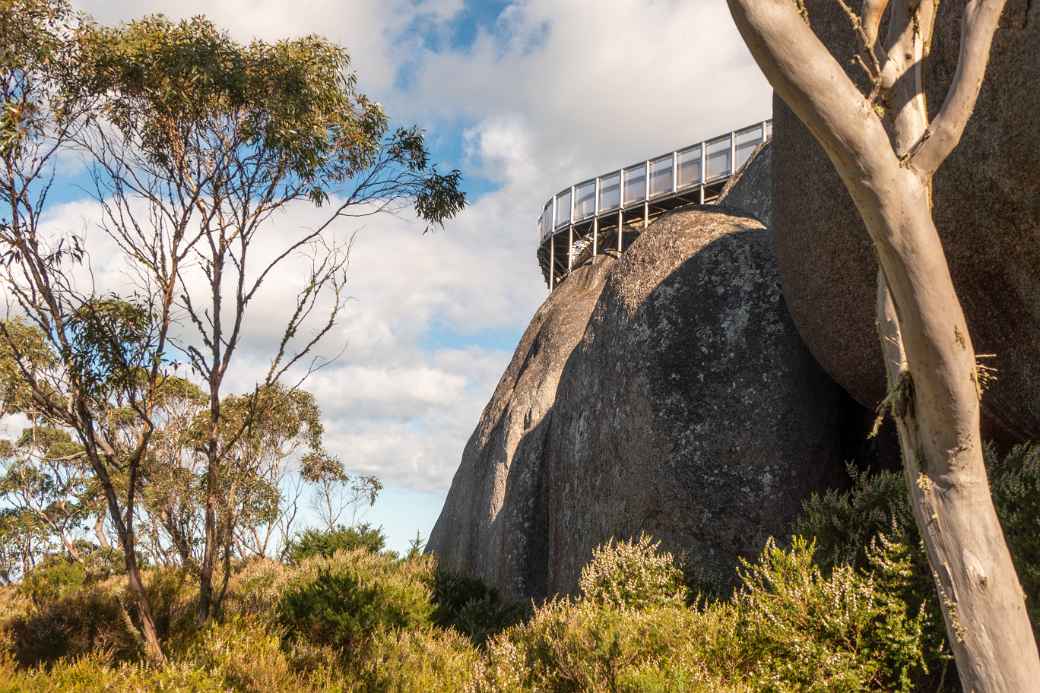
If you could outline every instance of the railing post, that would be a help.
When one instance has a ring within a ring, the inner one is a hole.
[[[550,289],[550,293],[554,290],[555,286],[555,227],[550,235],[550,271],[549,275]]]
[[[646,229],[648,225],[650,191],[650,162],[648,159],[644,165],[644,182],[645,184],[643,212],[643,228]]]
[[[678,152],[673,150],[672,157],[672,187],[671,191],[674,195],[678,190]]]
[[[600,192],[601,188],[599,176],[595,180],[594,218],[593,231],[593,259],[598,255],[598,223],[600,211]]]
[[[623,208],[619,208],[618,215],[617,249],[619,254],[619,256],[622,251],[623,235]]]
[[[761,142],[764,143],[767,141],[768,135],[767,137],[768,129],[768,120],[762,121],[761,126]]]
[[[730,137],[730,149],[729,176],[732,176],[736,174],[736,132],[731,130]]]
[[[700,180],[699,199],[701,205],[705,205],[705,188],[707,173],[707,156],[706,141],[700,142],[701,154],[700,162],[701,166]]]
[[[568,237],[567,265],[568,275],[572,272],[573,264],[574,227],[573,220],[568,229],[569,234]]]

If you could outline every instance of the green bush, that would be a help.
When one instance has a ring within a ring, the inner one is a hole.
[[[869,543],[880,533],[903,537],[908,545],[915,548],[914,559],[926,567],[926,560],[909,503],[906,483],[901,473],[883,472],[867,475],[852,470],[853,484],[849,491],[831,491],[811,497],[805,504],[802,513],[793,526],[793,533],[815,538],[818,548],[817,560],[826,569],[845,563],[863,567],[866,563]],[[985,449],[985,459],[995,506],[1030,608],[1040,609],[1040,445],[1022,445],[1016,447],[1002,460],[991,445]],[[1040,611],[1032,611],[1033,616],[1040,616]]]
[[[1027,597],[1026,602],[1036,634],[1040,639],[1040,445],[1023,445],[1015,448],[1002,460],[998,459],[991,449],[987,450],[987,463],[993,497],[1005,536],[1023,589]]]
[[[404,693],[414,691],[468,691],[475,683],[482,669],[481,654],[468,640],[455,631],[422,627],[404,630],[382,630],[375,634],[365,652],[356,665],[357,689],[368,691],[392,691]]]
[[[329,530],[308,529],[296,537],[286,548],[286,560],[291,564],[298,564],[307,559],[315,556],[330,557],[338,551],[364,550],[373,553],[381,552],[385,546],[385,536],[380,528],[375,528],[367,524],[361,524],[354,527],[339,527]]]
[[[49,668],[19,669],[0,660],[0,693],[95,693],[99,691],[121,691],[137,693],[141,691],[191,691],[195,693],[223,693],[228,690],[220,678],[187,662],[172,662],[160,669],[151,669],[139,664],[113,663],[102,654],[92,654],[81,658],[61,661]]]
[[[794,532],[814,538],[819,548],[816,560],[826,572],[846,563],[861,568],[869,568],[871,543],[887,536],[895,538],[907,550],[906,563],[907,579],[888,586],[889,591],[908,605],[920,604],[925,625],[923,650],[930,680],[919,684],[935,689],[943,679],[953,686],[956,680],[931,570],[912,515],[904,479],[901,473],[880,472],[871,475],[853,473],[853,487],[844,493],[834,491],[811,497],[794,526]],[[1015,448],[1002,460],[990,445],[984,451],[993,499],[1024,593],[1036,635],[1040,639],[1040,445],[1022,445]]]
[[[814,494],[804,503],[802,512],[792,527],[792,534],[813,538],[815,542],[817,562],[827,571],[837,565],[850,564],[859,567],[867,566],[867,551],[873,538],[880,533],[912,534],[911,543],[916,543],[915,524],[907,499],[906,483],[901,473],[883,472],[868,474],[859,471],[850,465],[849,472],[853,482],[850,490],[830,490],[822,494]]]
[[[429,586],[433,569],[431,560],[401,561],[391,556],[374,554],[362,549],[336,553],[332,558],[313,558],[301,565],[301,574],[290,581],[278,604],[278,622],[289,635],[312,643],[325,644],[347,651],[359,648],[380,628],[415,628],[431,624],[433,611],[432,596]]]
[[[26,573],[19,585],[19,590],[33,602],[37,607],[41,607],[83,587],[88,581],[87,566],[82,562],[72,560],[64,556],[53,556],[46,559],[34,568]]]
[[[682,572],[675,562],[673,556],[660,550],[660,542],[655,542],[647,534],[641,534],[636,541],[619,541],[612,539],[594,550],[592,559],[581,571],[579,589],[584,600],[608,607],[642,609],[663,606],[683,606],[688,596]]]
[[[699,609],[687,608],[669,589],[659,594],[672,595],[669,600],[637,600],[638,610],[623,600],[584,599],[551,601],[537,610],[529,622],[508,629],[491,642],[484,686],[498,690],[705,690],[847,691],[868,690],[909,691],[924,670],[922,651],[925,614],[919,609],[911,609],[876,578],[845,565],[825,576],[814,563],[812,544],[797,537],[787,552],[770,543],[755,564],[746,564],[740,574],[742,584],[731,601],[711,603]],[[871,549],[871,566],[895,585],[907,578],[908,554],[896,541]],[[660,554],[653,553],[653,566],[661,571]],[[648,542],[642,542],[641,554],[647,556]]]
[[[804,539],[795,536],[790,551],[783,551],[770,541],[758,562],[739,571],[742,585],[734,599],[738,614],[740,648],[754,657],[757,680],[773,679],[796,689],[912,691],[915,678],[926,669],[923,654],[925,612],[902,601],[898,587],[912,575],[909,552],[899,543],[874,544],[869,556],[875,570],[886,575],[884,587],[872,575],[865,575],[849,565],[838,566],[826,577],[813,561],[814,547]]]
[[[130,628],[118,591],[105,585],[96,585],[69,593],[28,613],[9,619],[3,627],[10,632],[13,643],[13,654],[20,666],[27,667],[53,663],[63,659],[73,659],[90,653],[103,651],[116,658],[126,660],[136,658],[141,653],[136,635]]]
[[[508,603],[501,599],[497,591],[478,579],[453,574],[437,569],[432,587],[432,597],[434,606],[433,623],[443,628],[454,628],[480,646],[484,645],[489,637],[520,621],[529,611],[521,604]]]

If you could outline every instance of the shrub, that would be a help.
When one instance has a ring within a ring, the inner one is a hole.
[[[309,529],[297,536],[286,548],[286,560],[291,564],[298,564],[307,559],[315,556],[330,557],[338,551],[364,550],[373,553],[381,552],[385,545],[385,536],[380,528],[374,528],[367,524],[361,524],[354,527],[340,527],[330,530]]]
[[[18,585],[18,590],[39,607],[80,589],[87,585],[97,583],[121,572],[122,568],[121,558],[116,550],[93,547],[83,547],[81,558],[73,559],[65,555],[50,555],[25,575]]]
[[[867,550],[874,537],[881,533],[892,532],[910,537],[910,543],[916,544],[916,529],[907,498],[906,482],[901,474],[885,471],[873,474],[864,473],[849,465],[849,472],[853,483],[849,490],[829,490],[822,494],[814,494],[804,503],[802,512],[792,527],[792,534],[812,538],[816,546],[816,560],[826,571],[838,565],[849,564],[859,567],[867,566]]]
[[[844,564],[868,567],[871,542],[886,534],[897,539],[907,550],[908,579],[890,588],[907,604],[920,604],[926,615],[923,652],[933,681],[928,684],[933,689],[944,676],[944,670],[952,665],[933,578],[911,511],[904,479],[901,473],[882,472],[871,475],[855,474],[852,488],[846,492],[831,492],[811,497],[794,527],[794,531],[814,538],[819,546],[818,561],[826,571]],[[985,457],[993,499],[1026,599],[1035,632],[1040,638],[1040,445],[1023,445],[1015,448],[1002,460],[991,445],[986,448]],[[945,679],[957,679],[950,672]]]
[[[94,693],[98,691],[190,691],[200,693],[221,693],[227,690],[220,678],[187,662],[172,662],[160,669],[149,669],[144,666],[124,663],[113,664],[101,654],[93,654],[78,659],[62,661],[47,669],[40,668],[21,670],[0,661],[0,693],[21,693],[27,691],[46,693]]]
[[[37,607],[41,607],[81,588],[88,581],[87,568],[83,563],[63,556],[53,556],[47,558],[34,568],[26,573],[19,585],[19,590],[33,602]]]
[[[732,600],[690,609],[677,600],[635,609],[623,601],[553,600],[537,610],[529,622],[508,629],[491,641],[484,686],[491,689],[579,690],[748,690],[909,691],[923,669],[922,632],[926,616],[909,608],[871,576],[845,565],[825,576],[813,562],[813,545],[797,537],[787,552],[770,543],[755,564],[746,564],[741,573],[742,584]],[[887,560],[874,559],[877,569],[895,583],[906,578],[907,558],[896,541],[875,550]]]
[[[987,461],[993,497],[1005,536],[1023,589],[1027,597],[1026,603],[1036,634],[1040,639],[1040,444],[1016,446],[1003,460],[997,458],[992,449],[987,450]]]
[[[567,599],[552,600],[537,609],[529,622],[509,628],[489,643],[489,665],[486,674],[486,687],[496,690],[551,690],[560,691],[619,690],[621,681],[633,671],[659,662],[681,647],[696,624],[697,613],[685,607],[661,607],[637,611]]]
[[[432,561],[400,561],[391,556],[373,554],[363,550],[336,553],[332,558],[313,558],[302,565],[298,575],[290,581],[278,605],[278,622],[285,628],[288,635],[314,643],[326,643],[344,651],[360,648],[379,628],[413,628],[431,624],[433,609],[429,585],[432,580]]]
[[[770,540],[756,565],[747,564],[739,571],[742,585],[734,599],[738,615],[737,627],[742,650],[754,660],[757,680],[775,680],[796,689],[910,691],[917,672],[925,670],[922,648],[925,613],[904,603],[895,587],[910,576],[910,559],[906,550],[894,541],[877,550],[886,560],[873,559],[878,570],[887,573],[889,585],[882,589],[874,579],[847,565],[838,566],[826,578],[813,560],[814,546],[800,537],[794,537],[790,551],[783,551]]]
[[[454,628],[480,646],[484,645],[489,637],[518,622],[527,614],[527,609],[521,604],[507,603],[500,598],[498,592],[479,579],[452,574],[438,569],[435,573],[432,588],[432,596],[434,607],[433,622],[443,628]]]
[[[20,666],[27,667],[53,663],[61,659],[73,659],[90,653],[103,651],[118,659],[132,659],[140,653],[135,631],[131,630],[118,591],[103,583],[70,593],[28,613],[11,618],[5,625],[13,639],[13,653]]]
[[[661,606],[680,606],[685,604],[688,594],[684,583],[682,571],[677,567],[671,554],[660,551],[660,543],[642,533],[636,541],[617,541],[613,539],[594,550],[592,559],[581,571],[579,586],[582,597],[587,601],[609,607],[642,609]]]
[[[221,623],[209,623],[199,634],[192,648],[181,660],[192,664],[195,668],[209,672],[221,681],[224,690],[267,692],[297,690],[310,687],[303,684],[309,679],[313,680],[315,689],[328,690],[336,677],[330,676],[330,658],[326,656],[323,661],[309,660],[306,668],[299,667],[294,657],[299,651],[292,647],[284,647],[279,633],[261,620],[234,616]]]
[[[422,627],[405,630],[381,630],[375,634],[366,650],[364,657],[360,659],[356,676],[362,689],[372,691],[461,691],[470,689],[474,684],[482,668],[481,656],[477,649],[456,631]]]
[[[53,663],[61,659],[77,658],[92,653],[103,653],[112,660],[131,661],[140,655],[140,643],[137,628],[138,623],[123,577],[118,576],[82,585],[74,590],[67,582],[58,597],[20,613],[8,616],[1,628],[9,633],[13,644],[10,648],[19,664],[26,667]],[[146,588],[160,637],[165,640],[172,637],[183,638],[194,629],[192,610],[194,598],[193,583],[185,572],[173,570],[151,570],[144,574]],[[47,581],[48,588],[56,583]]]
[[[260,559],[247,562],[231,576],[225,608],[228,612],[244,615],[263,617],[268,616],[275,611],[285,585],[290,578],[291,569],[278,562],[267,559]]]
[[[915,549],[914,559],[927,566],[923,548],[919,548],[919,537],[910,507],[904,478],[901,473],[883,472],[868,475],[851,470],[854,485],[847,492],[829,491],[821,495],[815,494],[804,504],[803,511],[793,526],[793,533],[814,538],[818,547],[817,559],[825,569],[845,563],[866,566],[868,546],[880,532],[906,538],[904,542]],[[1019,445],[1001,460],[992,446],[985,447],[985,459],[994,503],[1030,607],[1040,608],[1040,445]]]

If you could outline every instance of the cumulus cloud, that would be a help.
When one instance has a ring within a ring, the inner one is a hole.
[[[549,194],[578,180],[769,117],[769,91],[733,27],[724,3],[681,0],[613,0],[608,4],[574,0],[514,0],[495,13],[462,0],[369,0],[360,2],[267,0],[81,0],[77,5],[109,23],[156,11],[180,18],[203,12],[242,41],[321,33],[349,48],[364,89],[383,101],[392,117],[427,127],[431,142],[460,153],[464,174],[488,184],[461,217],[430,235],[408,217],[378,217],[339,227],[343,238],[355,232],[348,289],[352,298],[341,327],[327,341],[327,355],[347,347],[340,360],[313,375],[307,385],[317,396],[327,419],[328,444],[353,470],[376,474],[393,485],[446,491],[464,445],[507,362],[512,345],[482,338],[489,333],[518,335],[546,294],[535,260],[535,220]],[[245,335],[242,359],[232,376],[234,388],[245,389],[262,373],[302,276],[291,265],[259,297]],[[271,238],[313,225],[318,213],[301,204],[272,221]],[[53,218],[68,227],[92,227],[90,204],[75,203],[54,211]],[[461,22],[470,22],[478,13],[482,18],[463,45],[450,40]],[[128,281],[122,269],[104,266],[101,282]],[[95,260],[108,252],[101,238],[91,247]]]

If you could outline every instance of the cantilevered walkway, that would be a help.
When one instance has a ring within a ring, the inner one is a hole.
[[[689,204],[708,204],[716,202],[729,179],[744,165],[757,147],[772,136],[772,121],[765,121],[749,127],[586,180],[561,191],[546,203],[538,222],[538,259],[548,286],[553,289],[588,255],[596,255],[607,251],[622,252],[651,220],[669,210]]]

